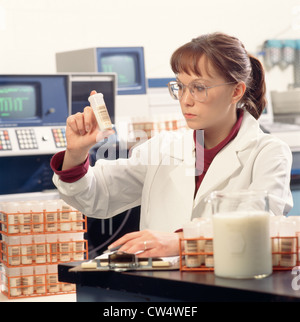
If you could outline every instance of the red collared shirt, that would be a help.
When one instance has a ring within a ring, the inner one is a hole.
[[[201,133],[197,133],[198,129],[194,131],[194,138],[196,149],[196,167],[195,184],[196,182],[195,189],[195,196],[197,192],[208,169],[214,158],[221,149],[226,146],[229,142],[235,138],[240,128],[242,121],[244,112],[241,108],[237,110],[238,115],[238,119],[228,136],[221,142],[213,148],[209,149],[204,148],[203,143],[203,136]],[[196,139],[197,136],[197,141]]]

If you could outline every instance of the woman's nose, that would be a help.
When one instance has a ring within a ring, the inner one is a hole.
[[[189,89],[187,88],[185,88],[185,89],[182,96],[180,101],[182,101],[180,102],[186,106],[190,106],[194,105],[194,99]]]

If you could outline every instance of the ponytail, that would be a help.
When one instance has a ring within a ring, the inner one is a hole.
[[[259,118],[267,104],[266,97],[265,98],[266,93],[265,76],[263,67],[261,63],[258,59],[251,55],[249,57],[252,69],[244,96],[239,103],[241,105],[254,117],[257,119]]]

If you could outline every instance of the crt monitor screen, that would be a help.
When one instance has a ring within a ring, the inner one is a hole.
[[[118,87],[129,87],[137,85],[140,83],[140,79],[139,75],[137,71],[138,61],[138,57],[133,54],[112,54],[110,55],[109,54],[101,56],[101,67],[104,72],[116,72],[118,76]]]
[[[124,95],[128,95],[145,94],[146,92],[145,66],[144,61],[144,51],[143,47],[98,47],[97,50],[97,57],[98,71],[101,72],[112,73],[116,73],[118,77],[118,94]]]
[[[96,90],[98,92],[103,94],[107,109],[113,124],[115,121],[115,101],[116,87],[115,89],[116,84],[113,78],[109,78],[105,81],[106,80],[85,80],[78,78],[79,79],[74,78],[71,82],[71,114],[74,114],[78,112],[83,112],[84,108],[85,107],[90,105],[88,98],[92,90]]]
[[[39,116],[38,106],[39,106],[38,102],[39,92],[38,84],[0,84],[0,119],[4,120],[25,119],[31,119],[35,118]]]

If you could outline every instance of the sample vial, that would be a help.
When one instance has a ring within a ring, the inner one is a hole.
[[[58,236],[59,246],[59,260],[62,262],[69,262],[71,259],[71,255],[72,251],[71,246],[72,248],[71,235],[72,234],[66,233],[65,234],[61,234]]]
[[[56,293],[60,291],[60,288],[58,280],[57,265],[47,265],[47,276],[46,280],[47,288],[47,292],[52,293]]]
[[[12,297],[20,296],[22,295],[21,280],[21,271],[20,267],[12,268],[7,268],[5,267],[4,283],[5,289]]]
[[[112,125],[110,117],[108,113],[104,99],[102,93],[97,93],[95,94],[90,96],[88,99],[94,112],[99,128],[102,131],[108,130],[112,129]]]
[[[281,253],[280,260],[280,266],[287,267],[292,267],[296,266],[297,246],[297,239],[295,229],[296,231],[296,223],[294,222],[292,216],[289,221],[288,218],[285,217],[281,219],[279,229],[279,236],[280,238],[279,249]]]
[[[45,200],[46,218],[46,231],[49,232],[54,232],[58,230],[58,215],[60,207],[59,200],[47,200],[46,202]]]
[[[71,233],[72,243],[73,257],[72,255],[73,260],[77,261],[77,260],[79,261],[84,259],[84,255],[85,245],[83,238],[83,233],[73,233],[72,235]]]
[[[82,213],[74,209],[73,210],[71,213],[72,227],[72,231],[82,231],[83,229],[83,217]]]
[[[44,229],[43,224],[44,221],[43,218],[44,217],[43,212],[44,206],[43,201],[36,201],[32,202],[32,229],[34,233],[41,232],[43,232]]]
[[[33,294],[34,290],[33,286],[34,284],[33,266],[28,266],[30,267],[23,267],[21,268],[21,272],[22,278],[21,276],[22,291],[23,295],[29,295]]]
[[[54,263],[58,261],[58,243],[57,234],[48,234],[46,235],[47,253],[47,262],[50,263]]]
[[[62,209],[60,215],[60,230],[63,231],[70,231],[71,229],[71,207],[68,205],[64,203],[62,205]]]
[[[39,266],[35,266],[34,269],[34,289],[35,293],[39,294],[43,294],[46,293],[46,267],[45,265],[41,265]]]
[[[32,264],[33,256],[33,246],[32,235],[27,235],[29,236],[22,236],[20,237],[21,247],[21,263],[25,265],[29,265]]]
[[[205,239],[204,244],[204,252],[206,253],[205,258],[205,266],[208,267],[214,267],[214,259],[212,254],[213,252],[213,231],[212,220],[208,218],[204,220],[203,219],[202,228],[203,232],[202,233]],[[210,254],[207,253],[212,253]]]
[[[33,238],[34,242],[34,246],[35,262],[38,264],[46,263],[46,248],[45,235],[34,235]]]
[[[71,292],[75,291],[75,284],[67,283],[63,283],[59,286],[61,286],[61,291],[66,292]]]
[[[7,225],[5,223],[7,220],[7,215],[3,213],[6,211],[6,202],[1,202],[0,205],[0,230],[1,234],[3,232],[7,232]]]
[[[202,263],[202,258],[199,253],[200,249],[199,250],[200,227],[199,223],[194,222],[190,222],[183,225],[183,230],[184,238],[185,238],[189,239],[185,241],[185,248],[186,256],[185,255],[186,262],[186,266],[189,267],[200,267]]]
[[[6,231],[11,234],[19,233],[19,202],[7,202],[5,206],[6,214],[4,213],[2,214],[4,223],[7,224],[7,227],[5,231]]]
[[[3,239],[6,244],[7,248],[6,249],[8,257],[8,261],[9,265],[13,266],[17,266],[21,264],[21,262],[20,237],[18,236],[7,236],[3,235],[4,238]],[[4,247],[4,242],[3,245]]]
[[[21,214],[19,215],[20,229],[20,233],[30,233],[31,231],[32,216],[31,212],[32,208],[32,204],[29,202],[20,202],[20,210]]]

